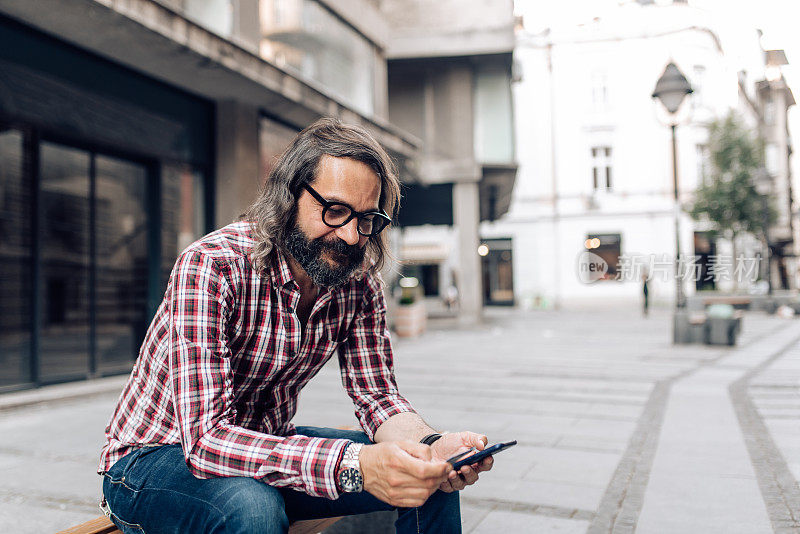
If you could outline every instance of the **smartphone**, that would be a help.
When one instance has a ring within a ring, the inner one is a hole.
[[[492,456],[517,444],[516,440],[508,442],[500,443],[487,447],[481,451],[476,451],[472,454],[465,457],[463,456],[475,450],[473,449],[449,459],[448,462],[452,464],[454,470],[457,471],[462,467],[466,465],[471,465],[479,462],[486,457]]]

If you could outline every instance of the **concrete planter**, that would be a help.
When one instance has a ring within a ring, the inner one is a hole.
[[[418,301],[412,304],[401,304],[395,308],[394,319],[394,329],[397,335],[401,337],[416,337],[425,331],[427,320],[427,312],[423,302]]]
[[[739,333],[741,329],[741,315],[737,315],[729,318],[711,317],[708,318],[708,326],[706,332],[706,343],[712,345],[727,345],[731,346],[735,345]]]

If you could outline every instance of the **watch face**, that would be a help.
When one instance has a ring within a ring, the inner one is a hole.
[[[349,468],[342,470],[339,476],[340,485],[345,492],[356,492],[361,491],[362,481],[361,473],[356,468]]]

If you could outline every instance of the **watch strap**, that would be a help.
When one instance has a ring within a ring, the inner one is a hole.
[[[428,435],[424,437],[420,440],[420,443],[425,444],[430,446],[431,445],[436,441],[442,437],[442,434],[438,433],[434,433]]]

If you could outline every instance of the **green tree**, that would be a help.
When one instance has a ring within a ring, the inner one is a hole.
[[[732,241],[734,248],[734,261],[736,257],[736,238],[742,233],[751,233],[760,237],[765,237],[764,207],[766,202],[768,213],[768,225],[774,222],[776,215],[767,198],[757,191],[755,184],[758,174],[763,167],[763,143],[743,123],[732,110],[723,118],[717,119],[710,124],[708,145],[710,169],[702,184],[697,189],[694,201],[687,211],[695,220],[710,221],[713,225],[714,233]]]

